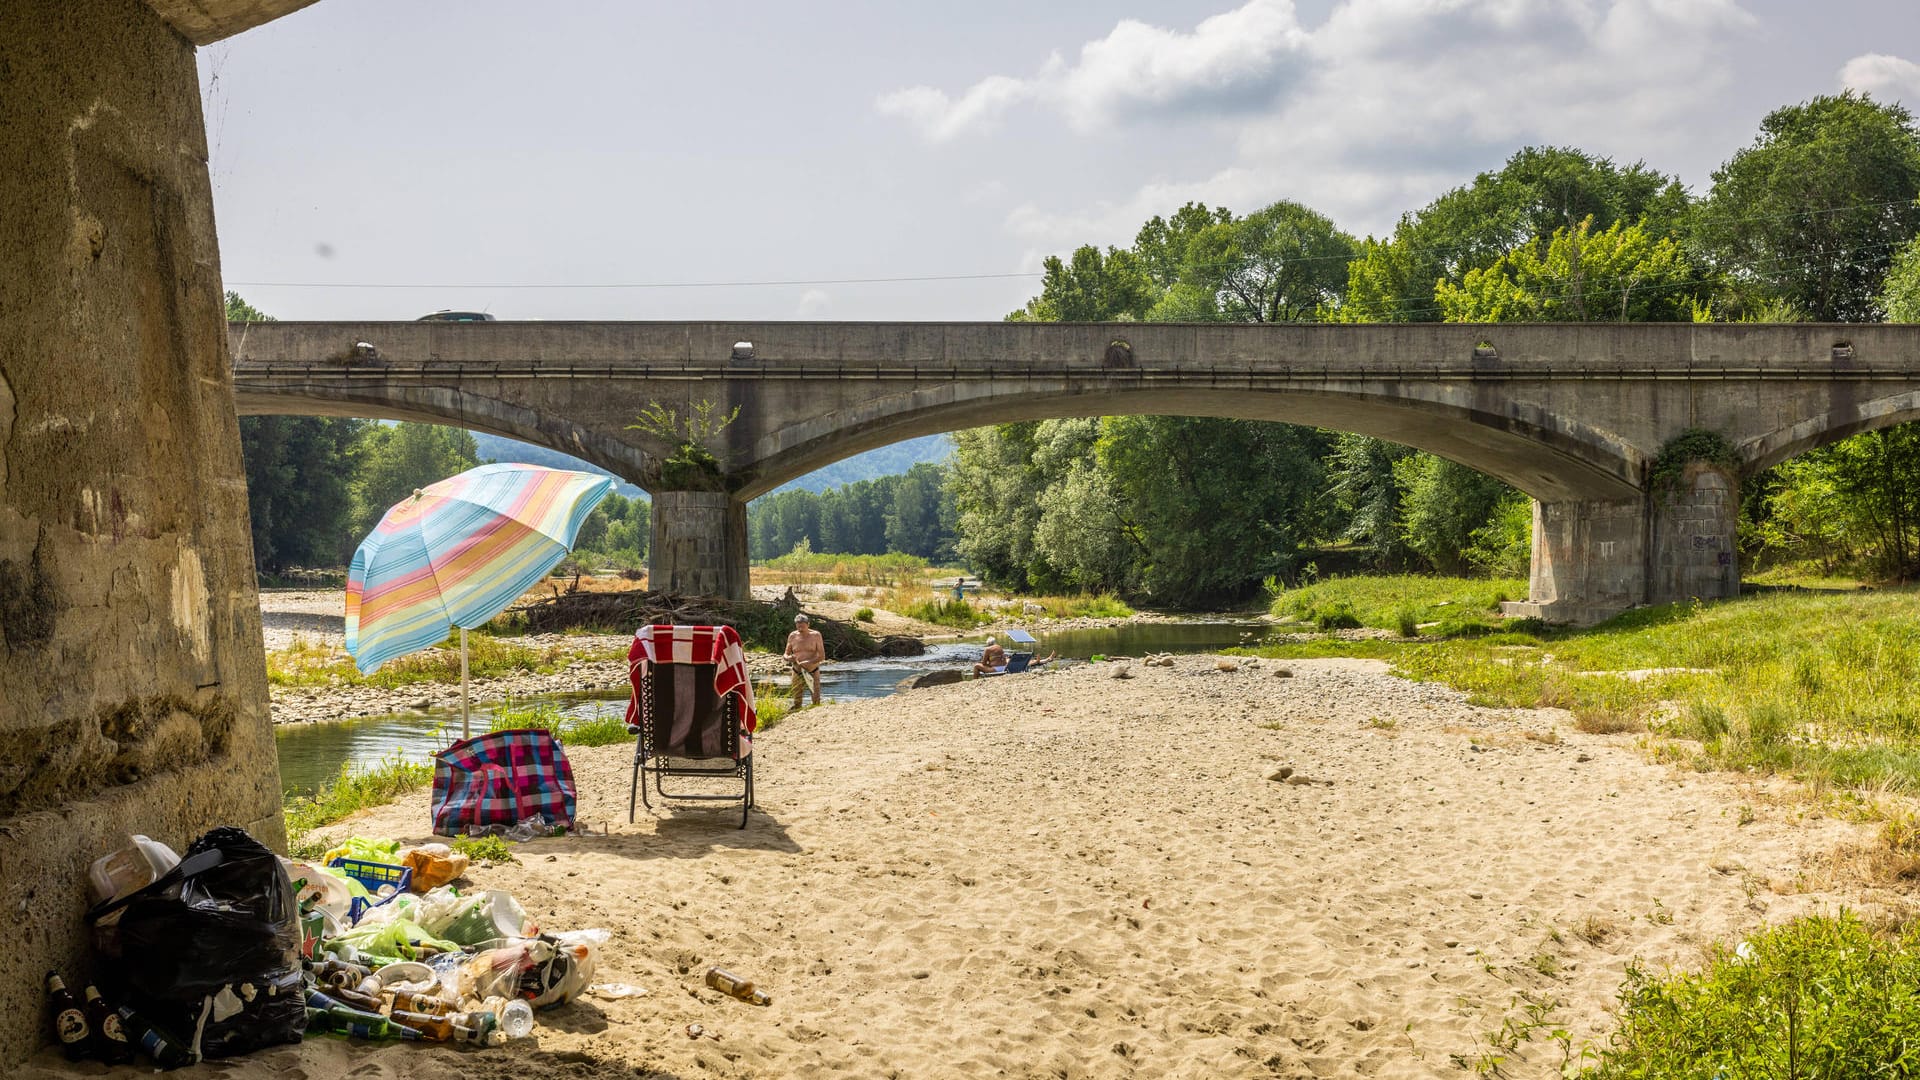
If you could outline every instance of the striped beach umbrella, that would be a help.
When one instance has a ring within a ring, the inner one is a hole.
[[[355,552],[349,571],[345,603],[345,645],[362,673],[372,673],[388,660],[440,643],[454,626],[461,629],[463,733],[467,726],[465,630],[485,624],[547,573],[567,554],[584,519],[613,487],[609,477],[515,463],[483,465],[417,490],[390,509]]]

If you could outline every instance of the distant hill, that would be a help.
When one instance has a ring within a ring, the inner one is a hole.
[[[892,444],[848,458],[805,475],[779,487],[776,491],[803,489],[816,492],[858,481],[907,473],[914,465],[924,462],[945,462],[952,453],[952,444],[945,434],[936,434]]]
[[[792,481],[775,490],[804,489],[816,492],[861,480],[906,473],[913,465],[923,462],[943,462],[951,455],[951,444],[946,435],[931,435],[894,444],[851,457]],[[475,432],[473,436],[482,461],[516,462],[609,475],[609,471],[557,451],[501,437]],[[645,490],[617,478],[615,490],[626,497],[645,496]]]

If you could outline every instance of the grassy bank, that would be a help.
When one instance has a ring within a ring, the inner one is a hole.
[[[1495,630],[1483,609],[1501,589],[1499,583],[1463,582],[1450,605],[1441,600],[1447,579],[1414,579],[1403,603],[1414,610],[1480,612],[1465,620],[1479,635],[1419,643],[1326,641],[1258,649],[1272,656],[1354,654],[1384,657],[1407,677],[1442,682],[1469,692],[1476,703],[1500,707],[1565,707],[1586,731],[1648,730],[1699,744],[1671,752],[1697,766],[1786,772],[1813,783],[1920,791],[1920,621],[1914,617],[1920,593],[1913,589],[1842,592],[1774,592],[1711,604],[1678,604],[1635,610],[1594,628]],[[1345,579],[1316,587],[1321,593],[1300,599],[1310,605],[1347,604],[1377,626],[1394,606],[1392,579]],[[1277,603],[1311,590],[1290,590]]]
[[[1410,638],[1418,634],[1455,635],[1493,630],[1501,602],[1527,597],[1527,582],[1519,579],[1473,579],[1419,575],[1382,575],[1332,578],[1297,588],[1272,587],[1271,613],[1277,617],[1311,623],[1323,630],[1365,627],[1388,629]]]

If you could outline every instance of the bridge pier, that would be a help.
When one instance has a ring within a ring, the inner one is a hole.
[[[1737,478],[1708,464],[1689,465],[1673,491],[1623,500],[1534,501],[1529,601],[1502,604],[1504,614],[1578,625],[1594,624],[1639,604],[1665,603],[1693,598],[1720,599],[1739,595],[1739,572],[1736,539],[1739,508]]]
[[[656,590],[744,599],[750,595],[746,502],[724,491],[656,491],[652,493],[649,587]]]

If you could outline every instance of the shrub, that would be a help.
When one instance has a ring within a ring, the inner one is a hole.
[[[1410,609],[1402,608],[1396,615],[1397,630],[1400,636],[1409,638],[1417,636],[1419,632],[1418,615]]]
[[[1351,604],[1342,601],[1315,608],[1310,618],[1321,631],[1332,631],[1344,629],[1357,629],[1362,625]]]
[[[854,616],[855,622],[874,622],[875,618],[874,610],[870,607],[861,607],[855,612]]]
[[[1768,929],[1733,948],[1714,947],[1703,970],[1660,978],[1632,966],[1621,992],[1620,1027],[1587,1076],[1600,1080],[1649,1077],[1700,1078],[1744,1076],[1795,1077],[1911,1076],[1920,1068],[1920,923],[1896,937],[1877,937],[1851,914],[1834,918],[1814,916]]]

